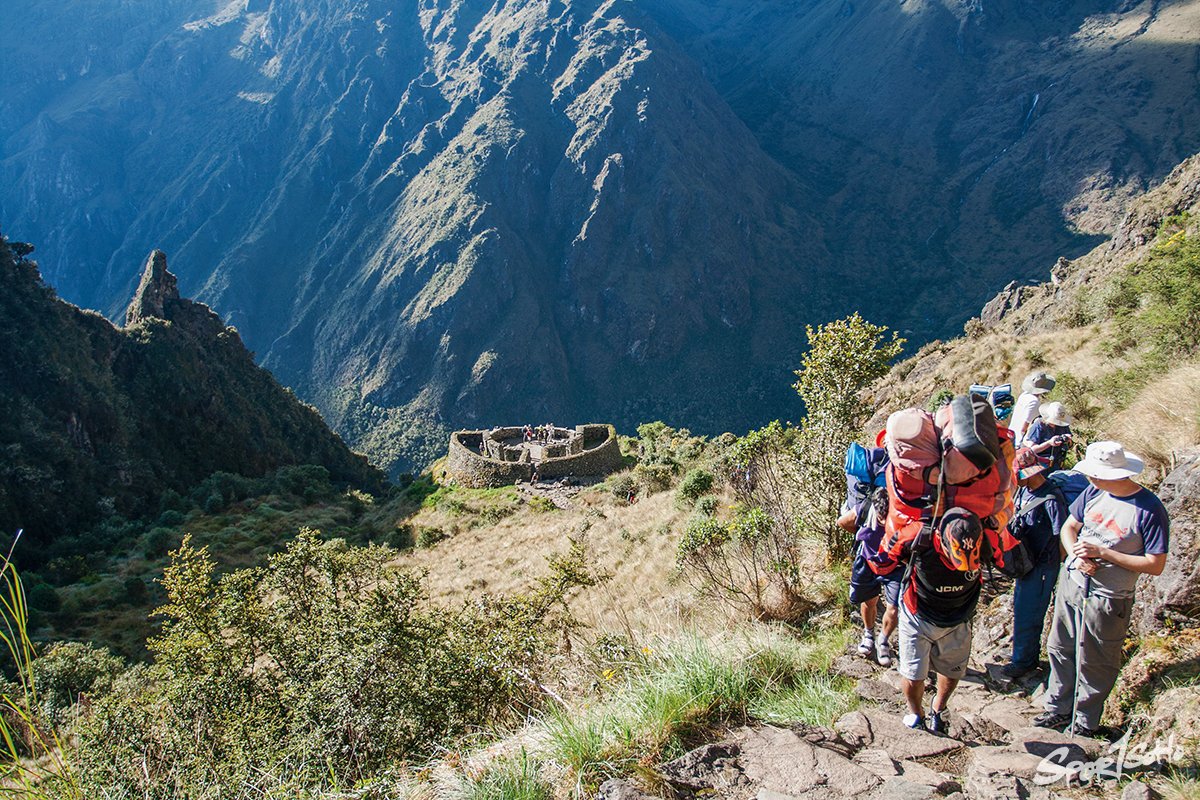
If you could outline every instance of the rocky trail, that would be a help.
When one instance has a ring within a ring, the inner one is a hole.
[[[853,797],[862,800],[1019,800],[1067,797],[1120,797],[1124,800],[1154,797],[1148,785],[1134,780],[1120,788],[1111,781],[1090,790],[1060,780],[1045,786],[1036,781],[1043,759],[1053,754],[1058,765],[1093,761],[1109,753],[1108,741],[1080,738],[1033,726],[1033,718],[1043,709],[1035,702],[1044,688],[1045,668],[1018,682],[1000,675],[1010,636],[1011,599],[1002,583],[992,586],[993,601],[977,620],[971,668],[950,699],[950,732],[945,737],[905,727],[901,678],[894,668],[884,668],[849,651],[834,662],[832,671],[856,682],[859,707],[838,719],[831,728],[805,725],[788,727],[750,726],[736,730],[720,741],[704,745],[658,768],[660,796],[800,800]],[[653,795],[629,781],[614,778],[600,788],[600,800],[648,800]],[[927,688],[926,706],[934,696],[932,682]]]

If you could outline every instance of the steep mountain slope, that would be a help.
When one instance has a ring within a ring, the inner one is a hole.
[[[805,189],[770,159],[683,54],[627,3],[463,2],[427,4],[334,1],[317,7],[281,0],[263,8],[236,1],[216,15],[168,29],[133,69],[64,80],[40,114],[14,102],[26,120],[5,145],[3,211],[24,237],[76,223],[91,252],[116,254],[47,272],[67,297],[111,311],[132,277],[119,266],[153,240],[172,250],[183,285],[219,309],[281,378],[326,410],[340,430],[387,460],[436,452],[448,427],[504,418],[611,418],[627,424],[649,414],[689,415],[700,426],[749,424],[768,396],[779,402],[787,391],[780,378],[797,355],[793,328],[828,303],[830,277],[818,227],[804,215]],[[120,167],[121,207],[109,209],[113,225],[88,223],[112,184],[79,145],[99,124]],[[729,373],[726,363],[747,364],[752,375]],[[62,202],[48,210],[39,198],[57,193]],[[84,186],[71,197],[47,187]]]
[[[40,281],[35,264],[16,259],[8,243],[0,239],[0,438],[4,456],[0,471],[0,529],[9,535],[21,527],[36,544],[81,531],[104,514],[134,515],[156,509],[165,489],[185,491],[217,470],[255,477],[287,465],[314,464],[325,466],[334,480],[373,490],[381,489],[384,477],[331,433],[314,410],[302,404],[255,363],[235,332],[204,306],[179,297],[162,253],[156,251],[147,262],[142,285],[129,310],[129,327],[119,330],[102,317],[62,302]]]
[[[44,244],[46,277],[71,300],[117,314],[136,277],[127,267],[153,245],[169,249],[183,286],[235,324],[268,367],[322,411],[348,440],[397,471],[438,453],[448,429],[509,419],[605,419],[626,426],[651,417],[685,420],[697,430],[742,429],[782,414],[804,324],[856,309],[923,338],[955,326],[990,293],[1058,254],[1077,255],[1108,231],[1127,197],[1200,148],[1200,109],[1196,73],[1200,2],[976,3],[912,0],[903,3],[560,0],[375,0],[167,2],[148,12],[124,0],[100,0],[57,37],[76,5],[65,0],[13,0],[0,13],[22,36],[2,49],[0,68],[19,79],[0,91],[0,212],[9,230]]]
[[[828,211],[829,251],[863,269],[857,288],[890,324],[908,326],[920,337],[946,334],[1009,280],[1039,277],[1058,255],[1080,256],[1116,230],[1128,200],[1144,192],[1200,147],[1200,3],[1121,0],[1042,2],[1023,0],[907,0],[897,3],[819,2],[781,3],[698,0],[646,0],[651,13],[704,65],[708,77],[772,155],[818,190]],[[896,304],[896,276],[903,276],[903,302]]]

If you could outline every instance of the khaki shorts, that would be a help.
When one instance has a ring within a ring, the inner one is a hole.
[[[952,679],[962,679],[965,675],[971,651],[972,637],[972,620],[968,620],[953,627],[946,628],[933,625],[916,617],[901,602],[899,618],[899,658],[896,671],[904,678],[914,681],[924,681],[928,675],[931,665],[934,672]]]

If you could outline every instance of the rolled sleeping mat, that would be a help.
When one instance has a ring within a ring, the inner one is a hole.
[[[980,470],[988,469],[998,460],[1001,451],[994,413],[986,400],[968,395],[959,395],[954,397],[950,404],[950,410],[953,427],[952,445]]]

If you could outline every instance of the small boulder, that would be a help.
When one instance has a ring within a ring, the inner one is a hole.
[[[644,792],[632,782],[621,778],[611,778],[600,785],[597,796],[598,800],[656,800],[655,796]]]
[[[923,758],[953,751],[963,747],[962,743],[953,739],[906,727],[898,713],[891,713],[877,709],[866,709],[845,714],[835,725],[835,730],[846,740],[864,747],[873,747],[887,751],[891,758],[898,760]]]
[[[1121,794],[1121,800],[1157,800],[1158,795],[1148,784],[1135,780],[1127,784]]]

